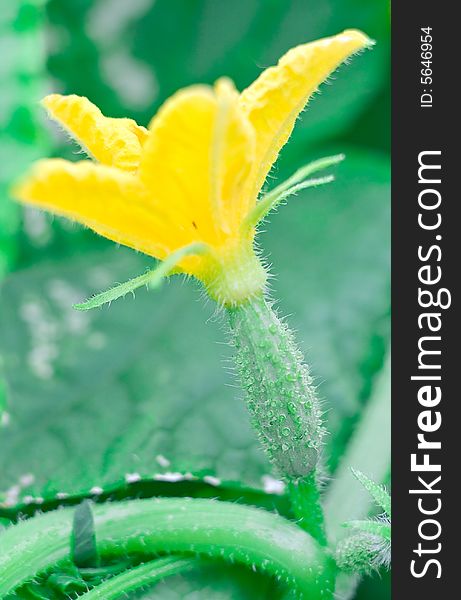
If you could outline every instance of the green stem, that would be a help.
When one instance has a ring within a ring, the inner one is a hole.
[[[314,471],[306,477],[295,482],[290,482],[288,489],[292,509],[295,516],[298,520],[298,525],[313,536],[321,545],[326,546],[327,542],[324,523],[324,516],[321,502],[319,486],[317,482],[317,473]]]
[[[391,449],[390,430],[390,373],[391,363],[389,355],[373,389],[372,395],[366,407],[353,437],[348,446],[326,495],[325,514],[328,538],[334,546],[348,531],[341,525],[347,521],[365,518],[373,508],[373,501],[370,495],[355,479],[351,471],[351,467],[358,469],[377,482],[384,482],[389,473]],[[338,581],[339,593],[343,599],[349,598],[359,578],[344,577]]]
[[[261,571],[297,588],[299,598],[316,600],[332,598],[334,579],[332,560],[315,540],[299,528],[277,515],[258,509],[219,501],[190,499],[149,499],[94,505],[95,531],[98,551],[105,559],[116,559],[129,554],[152,555],[161,552],[187,553],[236,562]],[[0,597],[2,598],[20,585],[69,556],[69,543],[72,527],[73,509],[63,509],[41,515],[8,528],[0,537]]]
[[[111,600],[123,597],[130,592],[137,590],[145,586],[149,586],[167,577],[175,575],[190,570],[198,564],[197,560],[193,559],[182,559],[166,557],[145,563],[124,572],[105,581],[80,597],[86,600]]]

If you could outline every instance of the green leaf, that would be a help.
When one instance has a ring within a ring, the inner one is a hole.
[[[4,500],[12,507],[19,502],[99,493],[101,489],[127,491],[127,483],[142,478],[162,487],[163,493],[172,493],[172,482],[179,480],[179,494],[194,476],[235,488],[243,486],[260,489],[269,484],[270,468],[258,447],[233,376],[224,369],[231,349],[221,343],[226,333],[213,305],[200,303],[197,285],[174,278],[157,295],[143,291],[98,311],[76,312],[71,305],[116,281],[122,281],[143,270],[150,260],[125,249],[112,247],[108,252],[97,252],[70,260],[60,257],[10,277],[3,291],[0,318],[5,373],[12,396],[10,423],[0,435],[0,489],[5,490]],[[322,383],[320,393],[327,401],[329,424],[334,433],[347,416],[359,411],[361,398],[366,395],[371,375],[380,369],[388,333],[388,185],[386,160],[350,153],[334,183],[314,191],[281,209],[259,242],[273,262],[273,294],[296,330],[316,376]],[[217,494],[217,487],[209,486],[200,493]]]
[[[69,495],[99,493],[99,488],[125,487],[140,478],[162,484],[201,477],[215,485],[218,478],[228,483],[239,482],[262,488],[261,477],[270,472],[251,430],[245,410],[225,374],[223,361],[228,349],[218,353],[216,343],[225,336],[219,323],[207,323],[215,308],[199,304],[196,286],[184,284],[179,277],[155,295],[141,289],[136,295],[97,311],[78,312],[71,307],[74,303],[113,282],[129,278],[131,273],[140,271],[149,259],[124,249],[113,248],[108,252],[95,253],[73,261],[56,261],[12,277],[5,289],[1,314],[2,348],[5,352],[5,370],[12,392],[10,424],[0,436],[1,489],[9,491],[27,474],[27,485],[20,486],[19,498],[54,498]]]

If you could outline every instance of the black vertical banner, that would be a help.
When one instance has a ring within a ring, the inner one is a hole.
[[[454,3],[420,0],[416,2],[393,2],[393,49],[392,200],[393,210],[392,257],[393,355],[392,410],[393,446],[393,552],[392,563],[393,599],[398,600],[413,598],[420,600],[459,597],[458,575],[459,548],[456,540],[460,534],[459,519],[461,477],[460,458],[461,426],[458,407],[461,401],[455,378],[461,371],[459,338],[461,334],[457,304],[460,274],[461,200],[455,181],[461,171],[460,150],[454,146],[460,131],[458,81],[459,35]]]

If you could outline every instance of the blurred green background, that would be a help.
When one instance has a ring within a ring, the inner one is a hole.
[[[219,343],[224,339],[222,322],[210,303],[205,305],[196,286],[176,280],[154,294],[145,291],[91,314],[73,312],[71,303],[140,273],[151,261],[77,226],[30,209],[23,210],[8,199],[7,186],[36,158],[56,155],[78,161],[81,151],[46,122],[36,102],[50,91],[86,95],[109,116],[129,116],[146,125],[161,103],[176,89],[197,82],[211,83],[221,75],[230,76],[241,90],[292,46],[349,28],[360,28],[377,41],[376,47],[337,71],[310,102],[268,183],[284,177],[310,159],[345,151],[348,159],[335,170],[336,181],[328,187],[302,193],[272,217],[259,241],[273,268],[272,290],[282,313],[295,328],[318,381],[331,432],[325,456],[329,471],[333,473],[383,366],[389,342],[389,12],[388,0],[30,0],[9,0],[0,7],[0,276],[3,280],[0,303],[0,516],[11,516],[20,509],[88,495],[95,486],[127,496],[127,473],[142,476],[135,493],[196,494],[238,499],[284,509],[283,496],[263,496],[271,471],[255,442],[234,378],[225,368],[230,349]],[[167,581],[141,598],[273,598],[272,592],[244,572],[215,569]],[[386,576],[367,580],[359,588],[357,600],[390,598],[389,581]],[[166,483],[159,480],[168,472],[193,474],[196,482]]]

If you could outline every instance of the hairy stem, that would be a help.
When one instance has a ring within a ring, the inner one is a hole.
[[[323,510],[321,505],[320,490],[317,481],[317,473],[314,471],[305,478],[301,479],[296,482],[290,482],[288,489],[290,499],[293,512],[298,521],[298,525],[313,536],[320,544],[325,546],[327,542],[325,530]]]
[[[266,573],[282,582],[295,586],[298,591],[298,597],[316,600],[332,598],[334,582],[334,568],[332,560],[315,540],[299,528],[277,515],[258,509],[219,501],[190,499],[148,499],[93,506],[97,548],[102,558],[114,559],[131,554],[151,556],[159,552],[188,553],[240,563]],[[0,535],[0,597],[2,598],[23,583],[32,579],[68,556],[73,514],[73,509],[62,509],[32,518],[9,528]]]
[[[81,596],[85,600],[111,600],[123,597],[128,593],[153,584],[167,577],[176,575],[192,569],[199,563],[196,559],[188,558],[183,558],[165,557],[139,565],[107,580]]]

